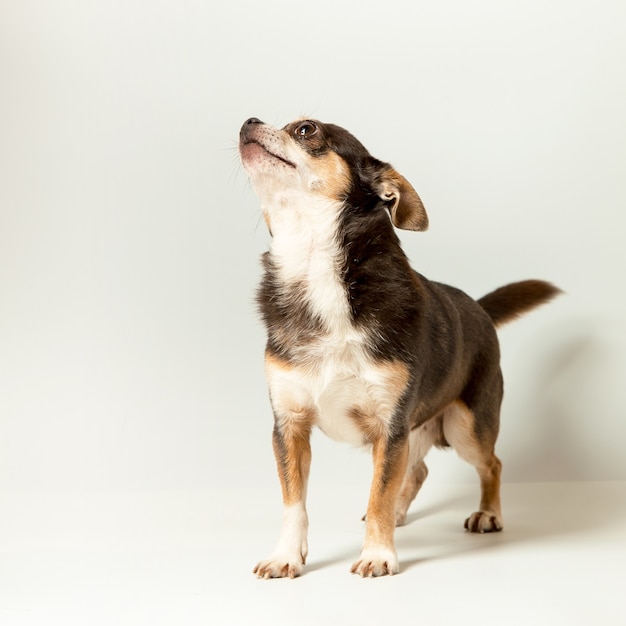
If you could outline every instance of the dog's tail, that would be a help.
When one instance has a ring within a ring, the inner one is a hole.
[[[549,301],[562,292],[559,288],[547,282],[539,280],[527,280],[519,282],[512,283],[499,288],[480,298],[478,302],[491,318],[495,326],[500,326],[515,319],[523,314],[540,305]]]

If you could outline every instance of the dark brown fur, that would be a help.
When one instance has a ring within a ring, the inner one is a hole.
[[[515,319],[536,306],[549,301],[561,291],[551,284],[538,280],[526,280],[499,288],[479,299],[477,303],[489,314],[495,326],[499,326]]]

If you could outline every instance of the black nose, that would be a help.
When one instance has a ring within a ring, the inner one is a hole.
[[[256,117],[252,117],[245,121],[241,128],[240,133],[240,141],[246,143],[249,141],[249,136],[253,131],[256,125],[264,123]]]

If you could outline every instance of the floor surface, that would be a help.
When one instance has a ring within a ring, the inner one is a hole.
[[[462,520],[475,509],[476,485],[427,485],[409,513],[409,523],[395,534],[402,572],[392,577],[362,580],[348,572],[362,541],[363,495],[317,488],[309,497],[310,523],[309,560],[301,579],[260,581],[250,573],[256,561],[270,554],[280,521],[280,505],[276,490],[110,493],[0,494],[0,623],[4,626],[73,624],[90,625],[185,625],[351,625],[409,623],[427,625],[470,624],[597,625],[626,624],[626,483],[504,484],[505,531],[493,535],[472,535],[463,531]]]

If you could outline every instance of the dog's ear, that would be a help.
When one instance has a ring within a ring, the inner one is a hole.
[[[428,217],[420,197],[410,183],[390,166],[386,166],[381,173],[378,182],[378,195],[388,204],[392,222],[397,228],[416,231],[425,231],[428,227]]]

